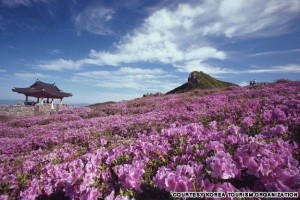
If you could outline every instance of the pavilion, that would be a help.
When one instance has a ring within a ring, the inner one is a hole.
[[[26,97],[25,101],[25,105],[28,105],[28,97],[36,97],[37,99],[37,103],[39,103],[39,99],[41,98],[41,103],[44,103],[44,100],[42,99],[46,98],[48,104],[50,98],[52,99],[51,102],[53,105],[53,100],[56,99],[60,99],[60,104],[62,104],[62,101],[64,97],[71,97],[72,95],[71,93],[67,93],[62,91],[53,83],[54,84],[45,83],[37,79],[35,83],[29,87],[25,88],[15,88],[15,87],[11,90],[14,92],[20,93],[25,95]]]

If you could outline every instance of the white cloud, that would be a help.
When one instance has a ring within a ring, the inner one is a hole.
[[[235,1],[237,0],[207,1],[203,4],[205,12],[202,19],[198,21],[199,26],[200,24],[205,25],[199,28],[199,32],[204,35],[223,35],[227,37],[246,36],[254,37],[255,36],[268,36],[281,34],[288,31],[287,22],[299,17],[300,3],[298,0],[287,0],[283,1],[279,0],[271,0],[267,1],[255,0],[250,1],[244,0]]]
[[[296,64],[289,64],[291,65],[275,66],[264,68],[258,68],[250,70],[241,71],[241,73],[300,73],[300,65]]]
[[[271,51],[261,52],[249,55],[251,57],[261,56],[270,55],[277,55],[284,54],[295,53],[300,52],[300,49],[291,49],[289,50],[275,51]]]
[[[0,73],[2,73],[6,72],[6,70],[0,69]]]
[[[120,89],[124,89],[124,88],[136,90],[151,91],[157,92],[158,91],[167,91],[173,88],[179,84],[171,81],[170,79],[175,77],[160,69],[149,69],[126,67],[122,67],[117,70],[113,71],[91,71],[75,73],[72,79],[75,82],[80,82],[99,87],[103,88]]]
[[[114,34],[113,33],[113,31],[108,27],[107,23],[112,20],[114,12],[112,9],[109,9],[101,7],[87,7],[86,9],[76,16],[75,21],[75,25],[77,29],[78,33],[79,33],[83,30],[85,30],[95,34],[104,35]]]
[[[115,45],[116,49],[115,52],[96,51],[92,50],[89,58],[84,61],[90,64],[119,66],[118,65],[126,63],[143,62],[158,62],[175,65],[176,64],[193,60],[197,60],[204,61],[211,58],[218,59],[226,59],[226,53],[218,50],[216,48],[209,46],[200,44],[196,41],[203,40],[200,38],[189,38],[189,35],[193,32],[195,20],[201,16],[204,12],[200,5],[195,7],[186,4],[182,4],[174,11],[163,9],[157,11],[147,18],[141,26],[123,38],[119,43]],[[186,41],[188,37],[191,41]]]
[[[48,75],[47,75],[39,73],[14,73],[14,75],[16,78],[25,79],[30,79],[43,78],[47,78],[52,76]]]
[[[163,9],[155,12],[145,20],[142,25],[131,33],[121,39],[115,46],[115,51],[111,52],[91,50],[89,57],[81,60],[75,61],[71,64],[78,66],[89,64],[101,66],[105,65],[114,66],[120,66],[121,64],[141,62],[157,62],[169,64],[176,64],[193,60],[197,60],[204,61],[211,58],[218,59],[226,59],[226,53],[210,46],[204,45],[197,45],[194,40],[189,42],[190,44],[186,44],[186,38],[192,31],[194,20],[203,13],[203,9],[200,7],[195,7],[183,4],[178,6],[178,8],[174,11]],[[97,32],[103,34],[108,32],[104,27],[102,22],[107,13],[110,14],[112,11],[101,8],[89,9],[81,14],[76,18],[77,24],[80,24],[80,27],[93,27],[94,22],[90,19],[94,12],[99,13],[95,18],[98,25]],[[45,67],[49,63],[45,62],[42,68],[51,70],[52,69],[57,69],[54,67]],[[52,61],[48,65],[52,65]],[[60,62],[64,61],[62,58]],[[84,23],[78,23],[82,21]]]
[[[56,59],[58,60],[46,61],[38,61],[38,62],[35,67],[35,68],[45,70],[61,71],[66,70],[77,70],[81,67],[79,62],[77,62],[70,60],[60,59]]]
[[[145,19],[141,25],[115,43],[113,51],[101,51],[91,50],[88,57],[77,61],[63,60],[46,62],[39,67],[50,70],[79,69],[85,65],[108,66],[119,66],[130,63],[149,62],[157,62],[174,66],[179,72],[191,72],[192,70],[199,69],[209,73],[238,73],[231,69],[210,66],[207,61],[211,59],[216,59],[223,60],[228,59],[228,55],[220,49],[214,47],[213,42],[215,37],[258,37],[270,35],[282,34],[290,30],[288,26],[291,21],[299,17],[300,5],[300,1],[296,0],[272,0],[268,1],[254,0],[250,1],[242,0],[238,1],[234,0],[204,0],[194,4],[181,3],[177,6],[173,6],[169,8],[165,7],[153,12],[150,16]],[[110,20],[114,11],[103,8],[88,8],[76,17],[76,24],[80,30],[85,29],[100,34],[106,34],[112,31],[106,26],[105,21]],[[66,63],[65,67],[53,66],[53,64]]]
[[[116,52],[91,51],[90,58],[86,60],[97,65],[113,65],[117,66],[121,64],[136,62],[158,62],[170,64],[176,67],[180,71],[185,72],[189,72],[195,69],[204,69],[209,73],[223,73],[234,72],[234,70],[214,67],[207,65],[207,59],[218,59],[223,60],[228,57],[224,51],[217,49],[207,42],[211,36],[218,36],[222,35],[226,37],[247,36],[260,36],[274,32],[278,34],[283,33],[281,30],[284,24],[297,17],[300,10],[300,2],[296,0],[279,1],[281,0],[265,1],[256,0],[251,2],[230,0],[216,1],[207,1],[195,5],[183,4],[179,4],[174,10],[165,8],[156,11],[146,19],[142,25],[130,34],[123,38],[116,46]]]
[[[203,71],[207,71],[207,73],[212,74],[245,74],[272,73],[300,73],[300,65],[296,64],[291,64],[287,65],[276,66],[262,67],[258,67],[260,66],[251,67],[254,69],[244,70],[233,70],[226,68],[222,68],[206,66],[199,66],[194,68],[194,70]]]
[[[204,71],[204,72],[215,76],[219,74],[242,74],[269,73],[300,73],[300,65],[294,64],[279,66],[260,67],[258,66],[253,69],[248,70],[242,69],[237,70],[233,69],[225,68],[211,66],[204,63],[193,61],[191,62],[186,63],[186,65],[177,66],[181,72],[196,71]]]
[[[51,54],[60,54],[61,52],[61,50],[57,49],[53,49],[48,52]]]
[[[178,68],[178,71],[183,72],[201,71],[212,75],[223,74],[233,73],[237,73],[237,71],[232,69],[226,68],[217,67],[211,66],[205,63],[199,62],[201,61],[193,60],[193,61],[187,62],[180,65],[176,65],[174,66]]]
[[[0,2],[4,5],[11,7],[18,6],[20,5],[29,7],[30,6],[34,3],[46,3],[51,1],[53,0],[3,0]]]

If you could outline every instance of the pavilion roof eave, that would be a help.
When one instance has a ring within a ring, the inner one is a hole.
[[[57,98],[59,99],[72,96],[72,94],[68,93],[61,92],[60,94],[54,94],[48,91],[38,90],[34,90],[27,88],[13,88],[12,91],[23,94],[27,96],[29,96],[39,98]]]
[[[34,84],[29,87],[25,88],[13,88],[12,91],[15,92],[23,94],[27,96],[30,96],[39,98],[57,98],[61,99],[66,97],[70,97],[73,95],[70,93],[64,92],[58,88],[55,84],[56,83],[51,84],[42,82],[42,81],[37,80]]]
[[[50,96],[54,96],[52,97],[48,97],[51,98],[63,98],[72,96],[72,94],[61,92],[59,93],[61,94],[54,94],[51,92],[47,91],[43,91],[43,94],[46,94]]]

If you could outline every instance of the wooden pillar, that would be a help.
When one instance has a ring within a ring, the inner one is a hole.
[[[37,99],[37,103],[39,103],[39,96]]]
[[[51,107],[52,111],[54,108],[54,102],[52,98]]]
[[[41,103],[43,106],[44,101],[42,97],[41,99]]]
[[[49,103],[49,98],[47,98],[47,103]]]
[[[60,101],[60,105],[64,104],[63,103],[62,99],[63,100],[61,97]]]
[[[25,95],[26,97],[25,101],[25,105],[29,104],[28,103],[28,97],[29,96]]]

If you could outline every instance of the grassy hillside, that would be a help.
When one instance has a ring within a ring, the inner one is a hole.
[[[190,73],[193,74],[195,76],[194,78],[190,80],[186,83],[168,92],[167,94],[180,93],[190,91],[196,89],[211,89],[224,88],[232,86],[238,86],[235,84],[218,80],[202,72],[195,72],[197,71]]]
[[[70,108],[49,116],[4,119],[0,120],[0,199],[128,199],[145,200],[150,199],[165,200],[172,199],[170,192],[194,192],[198,191],[215,192],[237,192],[241,191],[256,192],[300,192],[299,150],[300,136],[300,82],[280,81],[272,84],[247,87],[231,87],[224,89],[202,90],[200,89],[185,93],[141,98],[129,101],[83,108]]]

